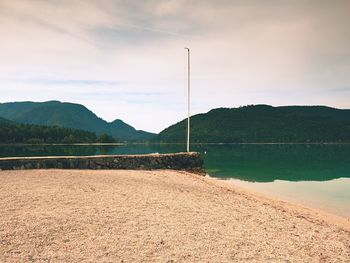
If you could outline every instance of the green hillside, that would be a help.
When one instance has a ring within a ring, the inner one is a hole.
[[[155,134],[140,130],[137,130],[133,127],[127,124],[121,120],[117,119],[112,122],[108,124],[115,130],[119,132],[118,133],[119,138],[130,138],[131,140],[138,141],[145,141],[149,139],[154,136],[155,136]]]
[[[214,109],[204,114],[199,114],[191,117],[191,142],[198,142],[217,143],[215,142],[232,143],[257,142],[257,143],[280,142],[350,142],[350,110],[343,110],[322,106],[294,106],[274,107],[266,105],[255,105],[236,108],[222,108]],[[171,126],[160,133],[155,140],[161,142],[185,142],[186,134],[186,120]]]
[[[7,124],[12,122],[8,120],[0,117],[0,124]]]
[[[108,142],[115,142],[115,140],[109,136],[105,135],[102,135],[98,138],[95,133],[90,132],[86,131],[60,127],[56,126],[45,126],[26,124],[20,124],[1,118],[0,119],[0,143],[85,143]]]
[[[4,103],[0,104],[0,117],[2,117],[19,123],[52,126],[57,126],[84,130],[93,132],[99,135],[106,134],[113,136],[115,139],[123,141],[138,141],[146,140],[152,137],[152,133],[142,131],[138,131],[132,127],[119,120],[109,123],[98,117],[91,111],[84,106],[79,104],[68,103],[64,103],[57,101],[49,101],[40,103],[36,102],[22,102]]]

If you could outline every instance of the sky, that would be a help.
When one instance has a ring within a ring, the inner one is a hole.
[[[192,114],[201,113],[220,107],[235,107],[252,104],[289,105],[326,105],[339,108],[350,108],[350,0],[152,0],[146,1],[130,0],[0,0],[0,102],[57,100],[83,104],[100,117],[108,121],[121,119],[138,129],[154,132],[158,132],[186,117],[187,112],[186,47],[191,49]]]

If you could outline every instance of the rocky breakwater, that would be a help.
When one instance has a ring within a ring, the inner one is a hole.
[[[204,164],[203,159],[199,153],[192,152],[190,153],[160,154],[134,155],[114,155],[92,156],[68,156],[46,157],[20,157],[0,158],[0,170],[12,170],[35,169],[117,169],[140,170],[155,170],[164,169],[181,170],[199,174],[205,175]]]

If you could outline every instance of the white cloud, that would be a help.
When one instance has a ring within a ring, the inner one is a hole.
[[[350,1],[240,1],[201,1],[197,0],[189,1],[114,1],[110,0],[92,1],[75,1],[1,0],[0,5],[0,86],[1,92],[0,101],[31,100],[41,101],[54,99],[82,103],[107,120],[120,118],[140,129],[158,131],[184,117],[186,113],[186,58],[183,48],[190,45],[192,53],[193,112],[202,112],[214,107],[233,106],[256,103],[267,103],[275,105],[298,104],[324,104],[341,107],[350,107],[347,96],[350,86],[350,32],[348,28],[350,21]]]

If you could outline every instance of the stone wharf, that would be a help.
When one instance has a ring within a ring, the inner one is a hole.
[[[161,154],[129,155],[110,155],[88,156],[64,156],[42,157],[16,157],[0,158],[0,170],[11,170],[34,169],[117,169],[140,170],[155,170],[164,169],[181,170],[203,175],[205,175],[204,162],[202,157],[199,153],[193,152],[187,153]]]

